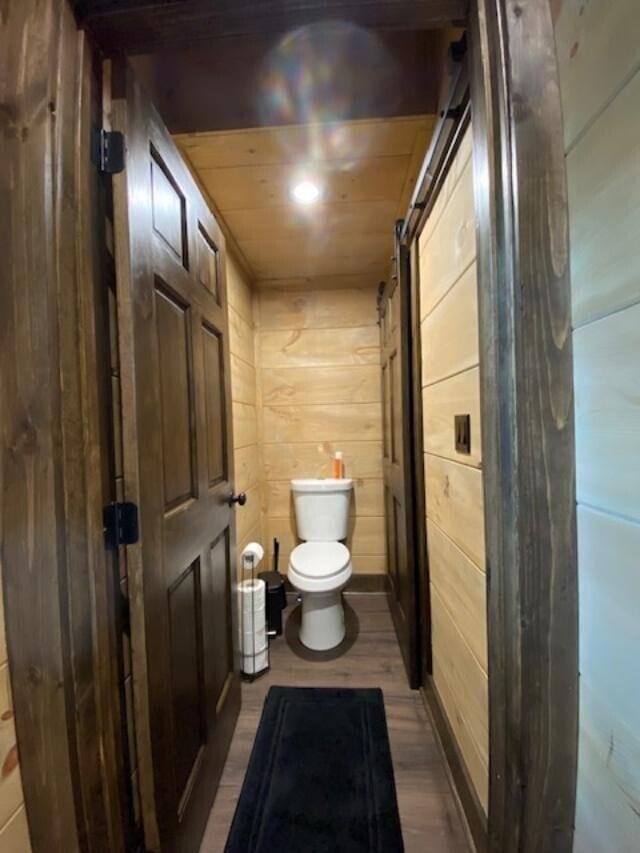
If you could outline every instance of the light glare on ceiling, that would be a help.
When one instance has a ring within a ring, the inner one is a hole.
[[[320,189],[316,184],[308,180],[303,180],[293,186],[292,195],[295,201],[304,205],[312,204],[318,200],[321,194]]]

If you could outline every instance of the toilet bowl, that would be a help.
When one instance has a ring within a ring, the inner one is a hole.
[[[295,548],[291,554],[288,575],[290,582],[302,595],[302,616],[300,632],[300,641],[308,648],[319,651],[331,649],[341,643],[345,635],[344,611],[341,594],[352,574],[351,556],[347,547],[339,542],[305,542]]]
[[[345,635],[344,611],[341,594],[352,574],[351,556],[348,548],[340,541],[347,538],[350,499],[354,481],[349,479],[299,480],[291,482],[298,535],[304,542],[292,550],[287,575],[291,584],[302,596],[302,615],[299,640],[309,649],[323,651],[333,648],[341,643]]]

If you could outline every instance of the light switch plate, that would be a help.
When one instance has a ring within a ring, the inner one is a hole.
[[[471,451],[470,414],[462,414],[460,415],[454,415],[455,448],[457,452],[468,455]]]

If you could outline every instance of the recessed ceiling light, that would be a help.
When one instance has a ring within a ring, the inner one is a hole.
[[[306,205],[311,204],[317,201],[321,194],[320,188],[314,183],[308,180],[303,180],[293,186],[291,193],[294,200],[301,204]]]

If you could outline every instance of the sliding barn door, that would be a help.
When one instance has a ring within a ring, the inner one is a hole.
[[[140,542],[128,548],[137,756],[147,850],[197,851],[239,711],[239,679],[235,662],[235,537],[230,402],[224,237],[158,116],[124,64],[115,65],[112,80],[112,123],[126,138],[126,170],[114,178],[114,213],[117,272],[119,347],[121,357],[125,498],[139,505]]]
[[[415,554],[413,516],[414,487],[411,478],[411,440],[413,411],[411,401],[410,299],[409,260],[407,249],[397,241],[394,264],[394,274],[384,290],[380,305],[383,400],[383,474],[384,478],[388,577],[389,581],[389,603],[411,687],[419,687],[418,630],[416,602],[417,592],[417,568]]]

